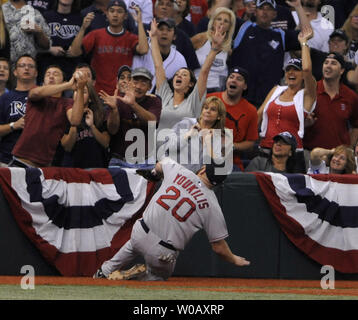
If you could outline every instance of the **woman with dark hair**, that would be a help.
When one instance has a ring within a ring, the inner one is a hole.
[[[306,173],[304,169],[297,162],[296,151],[297,143],[295,137],[289,132],[281,132],[273,138],[273,144],[271,149],[268,155],[259,155],[252,159],[245,169],[246,172],[251,172],[258,171],[280,173]]]
[[[356,173],[356,164],[353,149],[349,147],[344,145],[340,145],[335,148],[331,149],[319,148],[315,148],[311,151],[310,156],[310,164],[307,173],[310,174],[349,174]]]
[[[37,59],[39,75],[38,81],[41,83],[43,78],[43,72],[47,65],[55,63],[60,65],[65,74],[65,79],[69,79],[74,71],[76,65],[84,60],[80,57],[71,57],[67,55],[67,51],[82,25],[82,18],[80,12],[80,0],[63,0],[55,2],[52,10],[46,11],[43,15],[50,28],[52,44],[48,52],[42,53],[38,55]]]
[[[84,89],[83,99],[84,103],[84,115],[81,123],[78,127],[68,125],[66,132],[61,141],[61,144],[65,152],[62,166],[66,167],[87,168],[104,168],[108,166],[108,150],[110,139],[106,124],[104,106],[98,96],[92,84],[88,83]],[[75,90],[74,97],[78,94]]]
[[[166,78],[163,66],[163,60],[159,49],[157,35],[157,23],[154,18],[153,20],[149,34],[151,41],[151,50],[155,68],[156,80],[156,94],[162,98],[162,110],[158,130],[167,128],[171,128],[179,121],[186,117],[192,117],[199,118],[206,94],[206,88],[208,75],[212,64],[216,56],[222,49],[222,45],[225,39],[226,32],[224,32],[221,25],[217,27],[215,31],[212,31],[212,36],[211,49],[202,67],[199,75],[197,81],[192,71],[186,68],[179,69],[175,74],[170,86]],[[159,139],[159,141],[164,141],[164,139]]]
[[[176,23],[176,28],[180,29],[186,33],[190,38],[194,36],[196,32],[194,24],[190,21],[186,19],[187,16],[190,12],[190,0],[176,0],[174,7],[174,19]]]

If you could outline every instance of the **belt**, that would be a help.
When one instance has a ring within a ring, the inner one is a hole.
[[[174,251],[177,251],[175,247],[172,245],[162,240],[160,240],[159,244],[163,246],[164,247],[165,247]],[[143,219],[141,219],[140,222],[145,232],[147,233],[151,230],[149,228],[145,223]]]

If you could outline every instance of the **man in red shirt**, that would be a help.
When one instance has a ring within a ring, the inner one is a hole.
[[[74,126],[79,125],[82,119],[84,106],[83,101],[83,91],[88,79],[84,73],[75,72],[69,81],[64,82],[64,74],[59,66],[50,65],[45,72],[44,79],[44,85],[33,88],[29,91],[25,119],[25,123],[23,131],[12,151],[13,159],[8,166],[25,167],[44,167],[51,166],[58,144],[64,133],[67,121],[68,121]],[[75,100],[62,97],[63,91],[74,89],[75,86],[78,93]]]
[[[133,58],[134,54],[142,55],[148,52],[149,47],[142,22],[140,7],[136,7],[138,28],[138,36],[125,30],[123,25],[128,13],[126,5],[122,0],[110,0],[107,9],[107,16],[109,23],[109,27],[94,30],[90,32],[85,36],[85,31],[94,19],[90,12],[84,19],[80,30],[70,47],[68,53],[71,56],[78,56],[83,53],[87,55],[92,53],[91,65],[96,73],[96,79],[95,88],[97,92],[102,90],[112,95],[116,87],[117,79],[117,71],[121,65],[132,65]]]
[[[247,84],[248,74],[246,70],[238,67],[235,67],[230,70],[226,83],[226,89],[222,92],[216,92],[208,94],[207,96],[217,96],[223,101],[226,107],[226,121],[225,126],[233,131],[234,153],[234,157],[233,161],[235,165],[243,171],[244,167],[240,157],[240,153],[247,151],[253,148],[255,142],[258,138],[258,122],[257,109],[244,98],[242,96],[243,92],[247,89]]]
[[[322,71],[324,78],[317,83],[317,103],[313,113],[306,118],[306,126],[303,142],[304,149],[311,150],[318,146],[327,149],[332,149],[342,144],[354,146],[358,138],[358,95],[340,81],[345,68],[344,58],[339,53],[329,53],[323,64]]]

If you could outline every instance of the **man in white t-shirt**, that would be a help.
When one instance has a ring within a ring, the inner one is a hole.
[[[314,31],[314,36],[308,42],[309,46],[318,50],[329,53],[328,43],[330,34],[334,31],[334,25],[319,12],[319,9],[321,5],[321,0],[302,0],[302,6],[307,16],[312,28]],[[298,19],[296,11],[292,12],[292,13],[295,20],[298,25]]]
[[[250,264],[246,259],[233,254],[225,239],[229,236],[223,213],[212,188],[224,181],[226,175],[219,175],[215,169],[219,169],[212,164],[204,166],[196,174],[180,165],[170,158],[165,158],[156,164],[155,172],[157,176],[163,176],[163,180],[160,188],[153,197],[143,213],[143,217],[134,224],[130,240],[109,260],[104,262],[93,278],[107,278],[115,280],[127,279],[150,280],[166,280],[171,276],[174,270],[179,251],[182,251],[197,231],[204,229],[207,235],[213,251],[225,260],[237,266],[246,266]],[[145,260],[146,265],[136,265],[127,271],[115,271],[122,270],[134,260],[138,256],[142,256]]]
[[[187,62],[183,55],[177,50],[175,45],[172,44],[175,39],[176,29],[174,20],[170,18],[166,19],[160,19],[158,22],[157,33],[158,31],[158,36],[157,36],[160,52],[163,58],[163,65],[167,79],[171,79],[175,74],[177,70],[187,67]],[[147,69],[154,75],[155,75],[155,71],[154,64],[151,51],[150,42],[149,44],[149,50],[147,54],[140,56],[134,56],[132,67],[134,69],[139,67],[143,67]],[[151,88],[150,92],[154,91],[156,80],[154,76],[152,88]]]

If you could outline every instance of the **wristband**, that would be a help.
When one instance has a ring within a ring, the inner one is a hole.
[[[12,131],[16,130],[14,128],[14,122],[13,122],[9,123],[9,124],[11,131]]]
[[[307,42],[303,42],[301,45],[301,46],[305,46],[309,47],[308,43]]]

